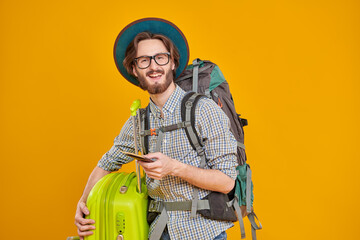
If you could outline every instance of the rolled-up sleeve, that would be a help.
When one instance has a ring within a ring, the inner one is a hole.
[[[203,99],[199,103],[199,108],[196,109],[196,123],[195,125],[200,136],[202,137],[205,149],[205,153],[207,158],[207,164],[210,168],[219,170],[233,179],[236,179],[236,166],[238,165],[236,156],[237,150],[237,142],[230,130],[230,122],[226,114],[222,110],[213,100]]]
[[[120,151],[130,152],[134,153],[134,144],[133,123],[131,117],[126,121],[119,135],[115,138],[114,143],[110,150],[103,155],[99,161],[97,166],[107,171],[116,171],[120,169],[122,165],[127,163],[133,160],[133,158],[127,156]]]

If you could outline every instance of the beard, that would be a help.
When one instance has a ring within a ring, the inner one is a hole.
[[[173,81],[173,75],[174,75],[172,71],[167,71],[165,75],[165,81],[164,83],[160,83],[156,82],[154,84],[150,84],[146,79],[146,77],[140,74],[138,74],[139,87],[144,90],[149,92],[151,94],[159,94],[165,92],[165,91],[170,85]],[[146,73],[147,77],[148,76],[151,74],[157,73],[164,74],[165,71],[161,69],[157,70],[153,70]]]

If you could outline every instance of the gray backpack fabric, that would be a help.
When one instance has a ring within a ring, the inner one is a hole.
[[[209,61],[203,61],[199,59],[195,59],[192,65],[189,65],[186,69],[174,82],[178,85],[186,92],[191,91],[198,93],[203,94],[212,99],[219,105],[229,118],[231,125],[231,130],[238,143],[237,156],[239,165],[243,165],[246,161],[246,158],[244,142],[244,134],[243,127],[247,125],[248,123],[246,119],[240,118],[240,114],[237,114],[227,81],[225,79],[219,67],[215,64]]]

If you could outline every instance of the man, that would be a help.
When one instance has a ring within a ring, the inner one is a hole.
[[[157,160],[151,163],[139,162],[145,171],[148,191],[150,197],[158,201],[172,202],[192,200],[194,189],[199,187],[198,199],[202,199],[212,191],[227,193],[233,189],[236,176],[235,168],[237,164],[236,155],[236,141],[230,131],[228,118],[218,106],[211,100],[202,98],[197,105],[195,113],[195,123],[196,129],[204,143],[204,148],[207,159],[206,165],[204,169],[199,168],[201,159],[191,146],[183,129],[165,133],[161,145],[156,144],[157,136],[149,136],[149,153],[146,157]],[[150,96],[150,128],[156,128],[181,122],[180,105],[185,92],[174,84],[174,79],[185,69],[188,59],[188,49],[186,39],[176,26],[164,19],[140,19],[129,25],[120,33],[115,45],[115,59],[118,68],[125,78],[148,92]],[[94,220],[84,219],[82,215],[88,215],[89,211],[86,207],[86,199],[91,189],[99,179],[113,171],[119,170],[121,165],[133,160],[120,152],[123,151],[134,152],[133,131],[133,123],[129,119],[123,127],[119,135],[115,138],[114,145],[102,158],[91,174],[82,196],[78,203],[75,220],[80,238],[92,234],[91,230],[95,229]],[[173,211],[169,216],[166,229],[162,235],[162,239],[226,239],[225,230],[234,225],[230,222],[207,219],[198,214],[194,217],[190,217],[190,211]],[[157,218],[150,227],[150,235],[157,223]]]

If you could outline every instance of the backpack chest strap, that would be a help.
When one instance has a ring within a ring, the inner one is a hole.
[[[185,128],[192,125],[190,124],[192,123],[185,121],[179,123],[152,129],[144,130],[143,129],[140,133],[140,136],[142,140],[143,143],[145,138],[146,137],[151,136],[153,135],[158,136],[156,142],[155,148],[155,152],[160,152],[161,144],[163,140],[164,136],[164,133],[167,132],[173,131],[178,129]]]
[[[158,128],[150,129],[146,130],[142,130],[140,133],[141,138],[142,137],[155,135],[159,135],[159,132],[163,132],[163,133],[167,132],[172,131],[183,128],[190,126],[191,126],[191,123],[186,121],[185,121],[178,123],[162,127]]]
[[[154,212],[161,213],[164,207],[167,211],[191,211],[191,209],[192,201],[186,201],[168,202],[158,201],[151,199],[149,205],[148,211],[150,212]],[[206,199],[204,200],[199,200],[197,204],[198,211],[199,210],[210,209],[209,201]]]
[[[170,202],[166,202],[151,200],[149,206],[149,212],[156,212],[161,213],[153,231],[149,238],[149,240],[159,240],[164,230],[169,219],[169,214],[168,216],[167,211],[190,211],[192,208],[192,201]],[[198,204],[197,208],[200,209],[210,209],[209,203],[208,200],[199,200],[197,204]]]

